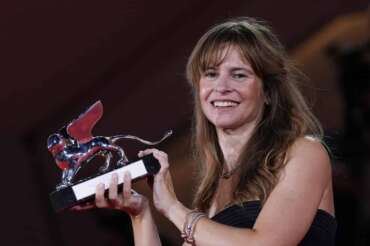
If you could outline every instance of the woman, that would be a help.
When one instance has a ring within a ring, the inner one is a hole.
[[[195,117],[194,140],[199,171],[199,184],[194,203],[195,211],[185,207],[176,197],[171,180],[167,155],[163,152],[155,149],[148,149],[140,152],[139,157],[152,153],[160,162],[161,168],[153,181],[153,197],[155,208],[174,223],[181,232],[186,244],[209,245],[334,245],[335,225],[330,161],[326,150],[321,142],[321,129],[320,125],[307,106],[297,87],[303,76],[289,63],[282,46],[266,25],[251,18],[239,18],[214,26],[199,40],[189,59],[187,67],[187,76],[194,93]],[[104,186],[97,186],[95,206],[113,208],[128,212],[131,216],[136,245],[160,245],[157,229],[152,217],[147,198],[135,193],[131,194],[131,182],[129,174],[125,174],[124,181],[123,194],[117,194],[117,176],[112,177],[108,198],[104,198]]]

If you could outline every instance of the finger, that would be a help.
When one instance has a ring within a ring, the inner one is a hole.
[[[162,156],[163,158],[167,158],[167,154],[163,151],[153,148],[149,149],[147,149],[142,152],[145,154],[151,154],[159,156]]]
[[[169,162],[168,161],[168,155],[164,152],[154,148],[149,148],[151,149],[146,149],[142,151],[139,152],[140,156],[148,155],[149,154],[154,154],[152,155],[158,158],[156,159],[160,159],[159,161],[161,160]]]
[[[112,174],[111,180],[108,193],[108,197],[109,201],[113,202],[117,200],[118,188],[118,176],[115,172],[114,174]]]
[[[138,154],[139,159],[140,158],[144,156],[143,151],[139,151]]]
[[[125,172],[124,175],[123,193],[124,200],[128,201],[131,197],[131,176],[129,172]]]
[[[161,158],[161,159],[168,160],[168,156],[165,152],[157,150],[154,150],[153,153],[154,156],[157,156]]]
[[[158,160],[161,166],[161,170],[159,171],[162,171],[168,168],[169,168],[169,164],[167,154],[166,155],[163,151],[162,153],[158,152],[153,152],[153,156]]]
[[[151,154],[154,152],[158,151],[158,149],[152,148],[148,148],[150,149],[146,149],[142,151],[140,151],[142,155],[143,156]]]
[[[149,148],[151,149],[146,149],[140,152],[142,153],[139,154],[144,155],[153,154],[153,156],[157,159],[160,164],[161,168],[160,167],[159,173],[163,173],[162,174],[167,170],[169,169],[168,155],[164,152],[154,148]],[[156,176],[158,176],[157,174]]]
[[[105,185],[102,183],[101,183],[97,185],[96,189],[95,200],[96,206],[100,208],[107,207],[108,207],[108,204],[104,196],[105,189]]]

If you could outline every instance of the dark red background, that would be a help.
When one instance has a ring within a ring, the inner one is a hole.
[[[46,138],[98,99],[102,100],[105,110],[104,116],[94,131],[96,135],[111,135],[121,133],[133,134],[153,140],[160,137],[167,129],[174,129],[175,135],[163,148],[168,148],[183,136],[187,136],[191,118],[191,94],[184,75],[186,60],[197,39],[210,26],[229,17],[245,15],[259,17],[269,21],[284,44],[291,50],[337,16],[366,8],[368,1],[333,0],[323,1],[243,1],[239,0],[219,1],[199,1],[193,0],[165,1],[81,1],[13,1],[5,0],[0,3],[0,56],[1,65],[0,82],[1,128],[0,147],[2,159],[0,217],[2,229],[0,245],[123,245],[130,244],[131,236],[129,221],[123,214],[106,211],[54,214],[48,200],[48,194],[59,181],[60,172],[54,164],[46,149]],[[172,240],[180,235],[167,235],[177,232],[167,224],[161,232],[169,245],[179,245]],[[129,155],[133,156],[142,146],[127,142]],[[177,189],[187,191],[186,181],[182,181],[183,185]],[[176,179],[186,179],[186,176],[177,176]]]

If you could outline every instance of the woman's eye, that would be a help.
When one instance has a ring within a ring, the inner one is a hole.
[[[242,79],[247,77],[247,75],[243,73],[235,73],[237,74],[233,74],[232,77],[235,79]]]
[[[215,78],[217,75],[218,74],[214,71],[206,71],[204,74],[205,77],[210,78]]]

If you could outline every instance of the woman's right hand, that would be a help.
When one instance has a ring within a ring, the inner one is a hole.
[[[145,210],[149,209],[149,204],[148,199],[144,196],[136,192],[131,189],[131,178],[128,172],[124,174],[123,192],[118,193],[118,175],[113,173],[109,187],[108,193],[108,197],[104,196],[105,189],[104,184],[97,185],[96,190],[95,201],[88,203],[74,206],[71,210],[85,210],[97,207],[98,208],[106,208],[124,211],[130,215],[135,217],[144,214]]]

